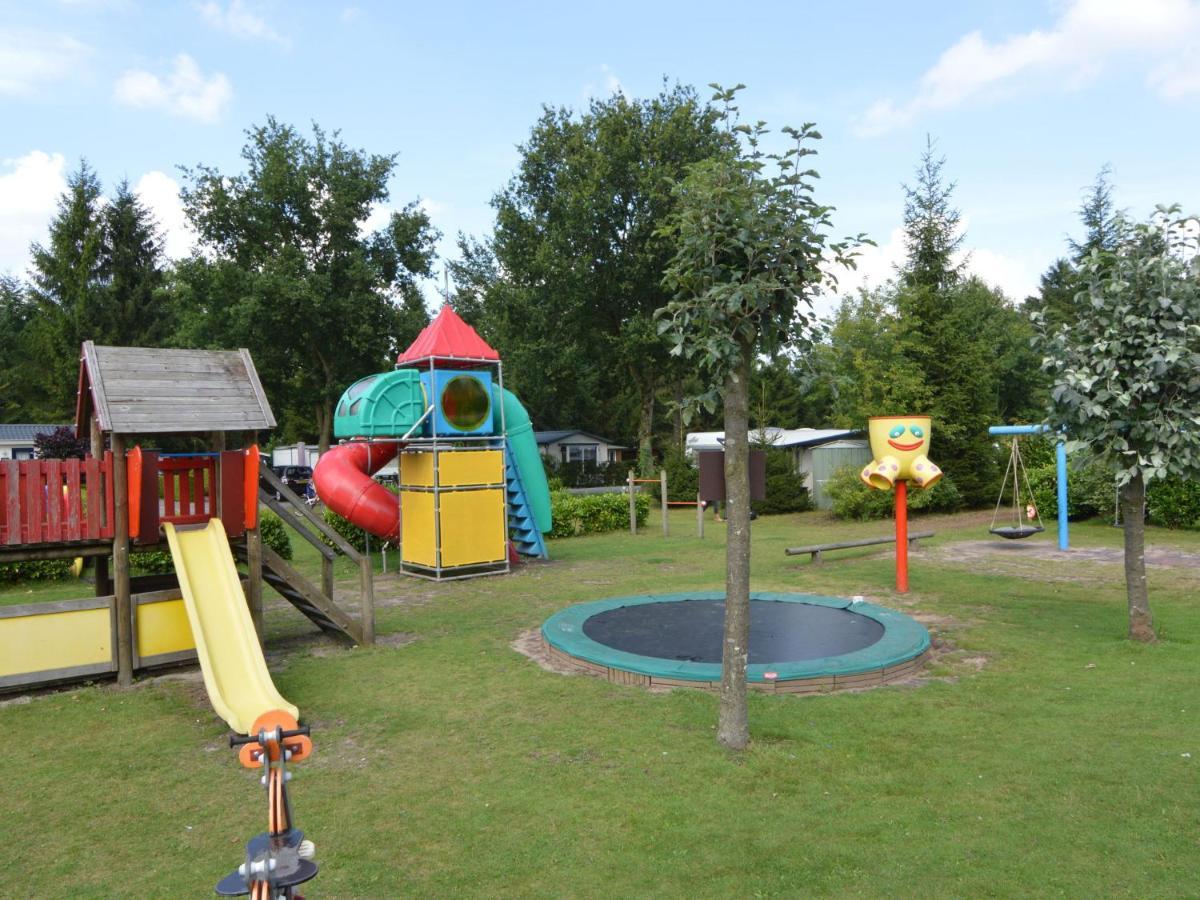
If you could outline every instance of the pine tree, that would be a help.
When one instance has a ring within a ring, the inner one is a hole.
[[[122,181],[103,213],[104,238],[100,272],[104,286],[99,307],[87,320],[94,341],[120,345],[157,346],[170,336],[173,323],[161,294],[165,279],[162,267],[163,252],[161,235],[151,213],[130,189],[127,181]]]
[[[926,288],[935,292],[957,283],[965,270],[966,260],[955,263],[953,258],[963,244],[966,235],[960,231],[961,215],[951,203],[951,197],[956,186],[954,182],[946,183],[941,175],[946,159],[934,157],[935,143],[927,134],[927,145],[916,171],[916,186],[905,185],[904,229],[907,258],[900,270],[902,286]]]

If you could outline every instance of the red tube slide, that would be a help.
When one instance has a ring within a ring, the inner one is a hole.
[[[361,528],[385,541],[398,543],[400,535],[399,498],[371,476],[397,455],[399,444],[395,442],[370,443],[352,442],[333,447],[320,457],[312,475],[319,499],[330,509]]]

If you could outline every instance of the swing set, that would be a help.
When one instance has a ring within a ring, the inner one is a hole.
[[[989,427],[989,434],[995,436],[1008,436],[1012,438],[1011,452],[989,532],[994,535],[1011,540],[1022,539],[1046,531],[1030,489],[1027,472],[1020,454],[1019,437],[1050,432],[1050,427],[1045,425],[1003,425]],[[1067,515],[1067,471],[1065,435],[1060,432],[1056,435],[1056,489],[1058,513],[1058,547],[1064,551],[1069,549],[1069,539]],[[1007,524],[999,524],[1005,492],[1011,488],[1012,492],[1011,518],[1006,517]],[[1027,503],[1022,511],[1020,486],[1023,478]]]
[[[989,533],[1010,540],[1027,538],[1045,531],[1029,481],[1027,469],[1021,455],[1018,435],[1011,437],[1011,448],[1008,462],[989,529]],[[1011,473],[1011,515],[1006,516],[1008,524],[997,524],[1000,519],[1004,496],[1010,484]],[[1021,483],[1025,489],[1025,505],[1022,511]]]

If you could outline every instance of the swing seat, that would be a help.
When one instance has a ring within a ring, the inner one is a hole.
[[[1012,540],[1027,538],[1031,536],[1045,531],[1044,527],[1033,525],[1014,526],[994,527],[989,529],[990,533],[997,536]]]

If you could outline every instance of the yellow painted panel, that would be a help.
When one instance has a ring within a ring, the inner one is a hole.
[[[434,494],[430,492],[402,491],[400,495],[402,557],[403,561],[418,565],[432,567],[436,566],[436,537],[434,503]]]
[[[444,487],[504,484],[503,455],[501,450],[465,450],[439,453],[438,467],[439,485]]]
[[[400,454],[399,471],[399,481],[401,485],[424,487],[432,487],[434,483],[433,453],[429,452],[405,452]]]
[[[442,566],[447,567],[502,561],[506,554],[506,531],[504,519],[504,491],[499,489],[448,492],[440,495],[441,510],[440,525],[442,549]]]
[[[12,675],[112,662],[113,654],[109,608],[94,609],[38,614],[0,619],[0,676]]]
[[[441,450],[438,454],[437,470],[438,485],[444,487],[504,484],[503,450]],[[410,452],[401,454],[400,465],[400,482],[402,486],[421,487],[432,487],[434,483],[433,452]]]
[[[183,598],[137,605],[137,654],[142,658],[162,654],[196,649]]]

